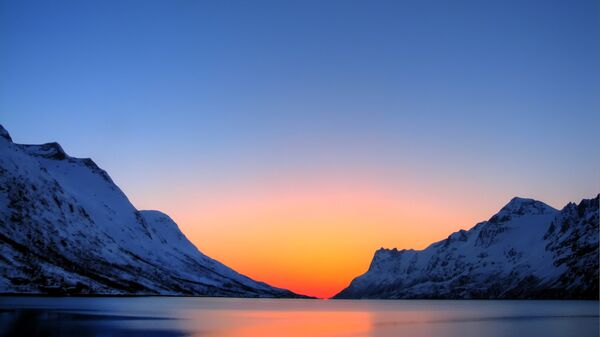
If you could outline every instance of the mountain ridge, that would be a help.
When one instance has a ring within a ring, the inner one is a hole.
[[[367,272],[353,279],[349,286],[338,293],[332,298],[456,298],[575,298],[598,299],[598,196],[592,199],[584,199],[578,205],[570,203],[559,211],[544,203],[533,199],[515,197],[488,220],[480,222],[468,230],[462,229],[451,234],[445,239],[433,243],[421,250],[407,249],[378,249],[375,253]]]
[[[175,295],[246,297],[306,297],[284,289],[273,287],[263,282],[252,280],[200,252],[187,238],[169,216],[159,211],[136,209],[110,176],[91,159],[71,157],[55,142],[38,145],[14,144],[10,135],[0,124],[0,293],[94,295]]]

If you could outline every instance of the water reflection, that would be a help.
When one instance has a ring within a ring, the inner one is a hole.
[[[306,336],[325,337],[350,336],[367,336],[371,328],[369,312],[329,312],[307,311],[286,311],[282,312],[270,311],[258,312],[241,313],[232,315],[231,321],[237,322],[239,326],[232,328],[223,328],[222,330],[211,333],[212,336],[232,336],[239,337],[262,336],[282,336],[282,334],[288,337]]]
[[[165,337],[188,336],[242,337],[255,336],[311,336],[426,337],[430,336],[471,337],[530,336],[534,335],[555,336],[599,336],[598,302],[557,301],[342,301],[188,298],[148,297],[144,298],[66,298],[0,297],[0,336],[49,336],[53,337],[124,336]]]
[[[172,330],[136,329],[115,324],[119,321],[133,322],[137,320],[148,321],[159,320],[163,318],[151,317],[136,317],[112,315],[99,315],[91,313],[75,313],[41,309],[19,309],[15,310],[3,310],[0,316],[0,335],[4,336],[59,337],[73,336],[84,337],[98,337],[102,336],[123,337],[129,336],[134,337],[179,337],[190,336],[182,331]]]

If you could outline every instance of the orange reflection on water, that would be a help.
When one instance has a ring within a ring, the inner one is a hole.
[[[235,326],[231,326],[218,331],[206,332],[196,335],[197,337],[210,335],[219,336],[244,337],[255,336],[267,337],[274,336],[280,337],[311,336],[317,337],[322,336],[332,337],[341,336],[363,336],[371,330],[370,316],[368,312],[342,311],[338,312],[322,311],[259,311],[245,312],[241,311],[236,313],[231,313],[236,317],[231,317]]]

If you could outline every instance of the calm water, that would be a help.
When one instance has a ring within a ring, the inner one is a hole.
[[[408,336],[415,337],[426,336],[475,337],[498,336],[560,336],[597,337],[599,333],[599,302],[585,301],[427,301],[420,300],[398,301],[291,300],[145,297],[141,298],[64,298],[0,297],[0,336],[122,336],[165,337],[188,336],[290,336]]]

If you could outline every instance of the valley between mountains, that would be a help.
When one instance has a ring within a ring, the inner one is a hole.
[[[0,294],[101,295],[149,295],[302,298],[307,297],[247,277],[200,252],[186,237],[169,216],[159,211],[136,209],[107,173],[96,165],[92,159],[70,157],[57,142],[38,145],[15,144],[5,129],[0,125]],[[598,299],[599,265],[599,196],[556,209],[536,200],[515,197],[487,221],[480,222],[470,229],[458,231],[422,250],[381,249],[376,252],[367,272],[357,277],[333,298],[340,299],[546,299]]]

